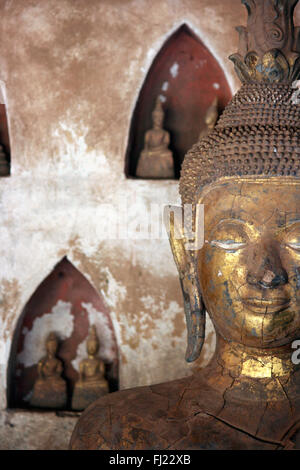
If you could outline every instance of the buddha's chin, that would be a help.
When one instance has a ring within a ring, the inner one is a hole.
[[[292,308],[288,308],[276,309],[274,306],[274,309],[266,310],[263,315],[260,311],[255,312],[251,309],[247,309],[244,317],[243,340],[244,344],[253,347],[270,348],[283,346],[288,344],[299,337],[300,333],[300,314],[297,315]]]
[[[225,339],[239,343],[247,347],[260,348],[274,348],[286,345],[290,343],[294,340],[300,338],[300,312],[298,313],[289,304],[289,308],[283,309],[275,312],[271,311],[265,311],[264,314],[256,312],[248,308],[243,307],[235,317],[233,322],[229,324],[224,322],[224,317],[221,319],[212,315],[213,322],[218,330]]]

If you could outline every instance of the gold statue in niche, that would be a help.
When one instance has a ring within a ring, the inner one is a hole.
[[[34,385],[33,394],[31,398],[30,403],[33,407],[62,409],[66,407],[67,399],[66,384],[65,380],[61,377],[63,370],[63,363],[55,356],[58,348],[58,341],[56,335],[51,331],[46,341],[46,347],[47,355],[39,361],[37,367],[38,373],[38,377]]]
[[[170,141],[170,136],[168,132],[163,129],[164,112],[160,98],[158,96],[155,107],[152,113],[153,127],[151,130],[147,131],[145,135],[144,148],[140,156],[137,167],[136,176],[143,178],[152,178],[157,179],[170,178],[174,178],[174,165],[172,152],[168,148]]]
[[[79,379],[76,383],[72,400],[72,408],[75,410],[83,410],[94,401],[98,398],[108,393],[108,382],[104,379],[105,367],[103,361],[98,357],[96,357],[99,350],[99,341],[97,335],[95,326],[92,325],[89,337],[87,341],[87,348],[88,358],[81,361],[79,368]]]
[[[207,111],[205,117],[205,128],[200,132],[199,139],[206,137],[209,133],[211,133],[215,126],[219,116],[218,111],[218,99],[216,96],[215,98],[210,106]]]
[[[267,450],[300,448],[300,366],[293,363],[291,345],[300,335],[300,107],[294,98],[293,81],[300,78],[300,51],[293,22],[293,12],[298,0],[281,0],[266,2],[262,0],[243,0],[249,13],[248,28],[239,28],[241,45],[239,54],[231,56],[243,85],[227,107],[213,131],[190,150],[184,160],[180,182],[183,216],[189,217],[185,210],[186,204],[193,205],[192,224],[194,235],[187,235],[175,213],[170,222],[170,241],[182,286],[188,333],[187,361],[192,362],[199,357],[205,337],[205,314],[207,310],[215,326],[217,341],[215,354],[209,365],[192,376],[166,383],[116,393],[96,402],[80,417],[71,440],[71,448],[82,449],[263,449]],[[201,248],[201,230],[199,204],[204,204],[204,243]]]

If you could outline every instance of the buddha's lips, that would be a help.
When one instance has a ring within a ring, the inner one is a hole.
[[[275,313],[285,309],[290,305],[290,299],[284,298],[265,299],[253,298],[245,298],[241,300],[247,307],[256,312],[261,313]]]

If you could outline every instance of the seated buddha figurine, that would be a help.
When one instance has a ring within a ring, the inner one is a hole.
[[[47,353],[45,357],[40,360],[37,367],[38,377],[34,385],[33,395],[30,400],[30,404],[34,407],[49,408],[61,409],[66,407],[67,397],[66,384],[65,380],[61,377],[63,370],[63,366],[62,361],[57,358],[56,354],[58,347],[58,341],[56,335],[51,331],[46,341],[46,349]]]
[[[206,310],[213,321],[217,339],[216,350],[210,363],[190,376],[170,382],[120,391],[94,402],[81,416],[71,438],[70,449],[167,449],[171,450],[214,449],[228,450],[251,449],[300,449],[300,369],[293,357],[294,341],[300,337],[300,107],[293,99],[293,80],[299,77],[299,50],[294,50],[296,32],[293,22],[293,11],[298,0],[279,0],[273,3],[262,0],[243,0],[249,15],[248,28],[240,28],[241,52],[232,57],[243,85],[226,109],[212,132],[196,144],[186,155],[180,179],[181,208],[170,217],[170,242],[182,286],[188,333],[187,362],[198,359],[204,341]],[[193,230],[186,231],[177,215],[180,211],[187,220],[184,225],[192,225]],[[201,222],[203,211],[198,210],[199,204],[204,204],[204,228]]]
[[[92,325],[89,337],[87,341],[87,348],[88,358],[80,362],[79,369],[79,379],[75,385],[72,401],[72,409],[77,410],[82,410],[98,398],[108,393],[108,384],[104,377],[105,370],[103,361],[97,356],[99,348],[99,341],[97,337],[96,329],[94,325]]]
[[[170,141],[170,136],[168,132],[163,129],[164,112],[160,98],[158,96],[155,107],[152,113],[153,124],[153,128],[145,133],[144,148],[139,158],[136,174],[136,176],[143,178],[153,178],[157,179],[170,178],[174,178],[174,165],[172,152],[168,148]]]
[[[218,111],[218,99],[216,96],[208,109],[205,115],[205,128],[201,130],[199,137],[200,139],[206,137],[213,130],[215,126],[219,116]]]

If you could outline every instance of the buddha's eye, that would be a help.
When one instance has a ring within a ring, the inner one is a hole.
[[[300,253],[300,226],[299,222],[292,226],[292,229],[289,229],[284,235],[284,242],[287,247],[295,251],[296,252]]]
[[[229,240],[231,239],[227,240],[213,240],[209,243],[213,246],[223,249],[227,251],[236,251],[244,247],[247,244],[244,242],[240,242],[233,240]]]
[[[286,243],[286,247],[287,246],[295,251],[300,253],[300,243],[299,241],[295,242],[291,241],[293,242],[290,242]]]
[[[244,229],[244,225],[238,222],[232,221],[222,221],[214,228],[209,237],[210,245],[224,250],[230,252],[234,252],[245,247],[248,241],[248,237]]]

